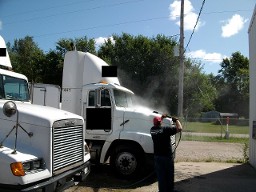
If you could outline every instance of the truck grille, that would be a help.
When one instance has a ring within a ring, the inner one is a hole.
[[[83,163],[84,152],[83,129],[83,121],[80,119],[66,119],[68,120],[63,120],[55,122],[53,125],[53,174],[57,174],[63,172],[71,167],[77,166],[78,164]]]

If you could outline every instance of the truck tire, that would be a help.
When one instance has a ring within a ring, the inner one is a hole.
[[[130,147],[124,146],[120,146],[115,149],[110,157],[110,164],[113,169],[114,169],[115,173],[123,178],[130,178],[135,177],[141,168],[142,166],[142,159],[141,155],[138,150],[134,149]]]

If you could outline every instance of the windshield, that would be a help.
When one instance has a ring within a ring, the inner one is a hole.
[[[13,77],[5,75],[0,75],[0,99],[16,100],[23,101],[29,101],[28,85],[26,80]]]
[[[125,92],[120,90],[114,89],[114,94],[115,102],[116,106],[121,107],[130,107],[130,109],[133,105],[132,100],[133,95],[130,93]]]

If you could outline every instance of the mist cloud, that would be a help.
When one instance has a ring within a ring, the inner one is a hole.
[[[238,33],[244,28],[244,25],[248,20],[237,14],[236,14],[232,16],[233,17],[227,20],[223,22],[226,22],[224,23],[226,24],[221,27],[222,28],[222,32],[221,36],[225,38],[231,37],[232,36]]]

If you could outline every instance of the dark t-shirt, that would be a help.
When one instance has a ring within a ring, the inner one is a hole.
[[[176,128],[174,127],[167,127],[157,126],[153,126],[150,131],[153,140],[154,148],[154,155],[159,156],[168,156],[172,155],[172,151],[171,142],[170,136],[171,136],[177,133]]]

